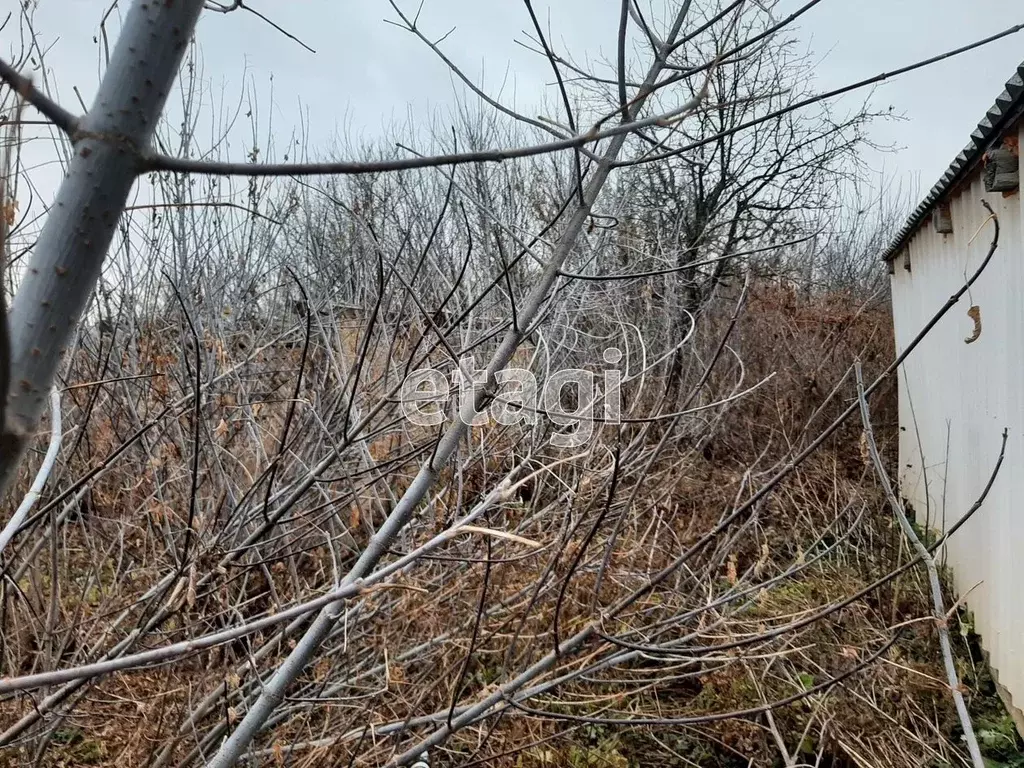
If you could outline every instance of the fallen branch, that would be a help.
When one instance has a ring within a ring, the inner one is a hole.
[[[870,458],[891,507],[903,532],[927,570],[933,605],[934,624],[937,630],[947,679],[974,768],[986,768],[961,690],[953,658],[941,585],[933,556],[922,542],[908,519],[903,505],[895,493],[881,458],[873,432],[860,362],[855,363],[858,397],[865,438]]]

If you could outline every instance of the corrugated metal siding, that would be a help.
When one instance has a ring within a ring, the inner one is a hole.
[[[979,200],[986,198],[1000,217],[1000,245],[992,263],[970,291],[934,328],[900,370],[900,480],[904,496],[913,504],[919,521],[940,529],[953,523],[971,507],[985,486],[998,455],[1003,427],[1010,429],[1003,468],[983,508],[951,540],[946,551],[958,594],[965,594],[993,668],[1019,708],[1024,704],[1024,508],[1024,391],[1024,213],[1019,195],[986,194],[978,172],[951,202],[954,232],[946,236],[936,233],[930,222],[921,227],[907,245],[912,270],[903,269],[903,257],[897,257],[891,282],[897,350],[901,351],[982,261],[989,248],[993,232],[991,223],[978,233],[988,215]],[[965,344],[974,327],[966,312],[973,302],[981,308],[982,333],[976,342]]]

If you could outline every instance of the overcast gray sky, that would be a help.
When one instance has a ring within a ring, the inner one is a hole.
[[[260,95],[260,109],[268,115],[271,75],[273,79],[273,120],[280,136],[298,126],[300,105],[309,117],[310,148],[327,148],[333,134],[345,132],[370,139],[394,120],[429,119],[432,111],[453,103],[452,80],[442,63],[411,35],[383,21],[395,17],[386,0],[247,0],[255,7],[317,51],[311,54],[250,13],[204,14],[199,30],[205,78],[216,98],[234,99],[248,80]],[[799,35],[816,59],[816,88],[825,90],[921,59],[1024,21],[1024,7],[1013,0],[825,0],[801,20]],[[906,114],[906,122],[879,123],[871,136],[878,142],[903,147],[898,153],[869,157],[871,163],[926,191],[958,152],[1024,56],[1024,32],[974,52],[899,78],[875,90],[874,106]],[[504,85],[503,99],[534,105],[549,88],[550,72],[546,63],[515,44],[530,24],[521,0],[424,0],[420,25],[433,37],[454,28],[444,49],[494,94]],[[94,40],[100,18],[111,0],[40,0],[35,22],[44,46],[50,46],[46,61],[65,105],[78,111],[75,86],[88,104],[97,83],[99,48]],[[534,7],[548,23],[554,41],[578,60],[597,59],[614,51],[618,0],[535,0]],[[8,31],[0,33],[0,50],[16,46],[18,40]],[[784,0],[779,14],[795,10],[802,2]],[[0,9],[15,11],[20,0],[0,0]],[[402,6],[413,11],[416,3],[403,0]]]

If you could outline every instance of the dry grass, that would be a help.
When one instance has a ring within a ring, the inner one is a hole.
[[[529,702],[532,713],[510,711],[459,732],[434,759],[435,765],[555,766],[783,766],[782,750],[811,766],[961,766],[956,720],[942,678],[923,579],[913,570],[819,620],[771,639],[764,635],[860,591],[905,562],[908,556],[859,446],[860,428],[851,423],[789,477],[752,514],[716,535],[669,579],[599,627],[639,645],[689,638],[682,654],[641,654],[540,693]],[[734,339],[751,381],[777,371],[771,383],[730,406],[700,440],[672,439],[645,474],[625,463],[610,505],[608,458],[601,451],[555,466],[566,452],[537,453],[532,461],[549,469],[518,496],[477,523],[543,543],[537,552],[503,539],[463,534],[361,602],[283,707],[284,717],[261,743],[259,764],[278,765],[379,764],[402,744],[365,730],[479,700],[574,632],[594,622],[594,591],[605,546],[612,546],[597,603],[611,606],[708,534],[721,517],[851,401],[853,382],[848,379],[829,397],[855,356],[876,371],[892,356],[888,313],[834,295],[812,300],[764,285],[753,292]],[[238,542],[261,526],[262,503],[244,510],[239,500],[277,456],[303,350],[294,340],[260,350],[207,338],[199,355],[223,379],[211,387],[201,412],[202,454],[192,530],[196,556],[184,571],[177,598],[154,600],[146,594],[177,565],[193,496],[190,381],[179,343],[167,328],[142,331],[136,348],[119,351],[119,365],[104,364],[103,347],[81,351],[64,398],[72,433],[58,488],[96,471],[80,502],[45,514],[7,563],[0,658],[5,676],[81,664],[123,640],[162,607],[167,612],[134,649],[162,646],[272,612],[326,590],[413,476],[430,433],[372,429],[347,450],[371,455],[375,469],[344,460],[255,546],[238,550]],[[251,657],[273,636],[262,633],[164,666],[110,675],[77,691],[0,754],[0,765],[144,765],[165,746],[204,697],[221,684],[229,693],[185,728],[164,764],[197,759],[239,715],[252,688]],[[346,385],[336,359],[352,359],[362,336],[353,328],[309,347],[299,409],[277,482],[290,483],[326,445],[313,411],[340,422],[329,398]],[[508,429],[490,436],[485,449],[438,479],[438,496],[399,544],[406,552],[440,531],[514,465],[522,437]],[[842,683],[774,711],[684,726],[583,724],[570,718],[697,718],[764,706],[841,675],[885,645],[897,624],[907,629],[882,657]],[[395,384],[408,337],[386,327],[371,340],[362,391],[371,403]],[[985,676],[964,639],[959,649],[972,706],[997,729],[1005,727]],[[585,669],[617,652],[614,645],[592,642],[557,664],[551,676]],[[0,730],[37,711],[47,691],[0,699]],[[873,407],[892,459],[895,414],[894,389],[882,390]],[[711,392],[725,392],[735,372],[725,365],[711,380]],[[620,439],[653,442],[658,432],[630,426]],[[709,346],[729,313],[707,315]],[[258,666],[269,670],[282,651],[277,646]],[[117,376],[145,377],[99,386],[116,368]],[[747,588],[748,596],[726,603],[722,596]],[[713,648],[752,637],[744,648]],[[144,436],[111,457],[152,421]]]

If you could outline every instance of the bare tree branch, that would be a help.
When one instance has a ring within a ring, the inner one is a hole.
[[[69,136],[73,136],[79,128],[79,119],[34,87],[30,79],[21,75],[5,61],[0,58],[0,78],[51,122]]]

